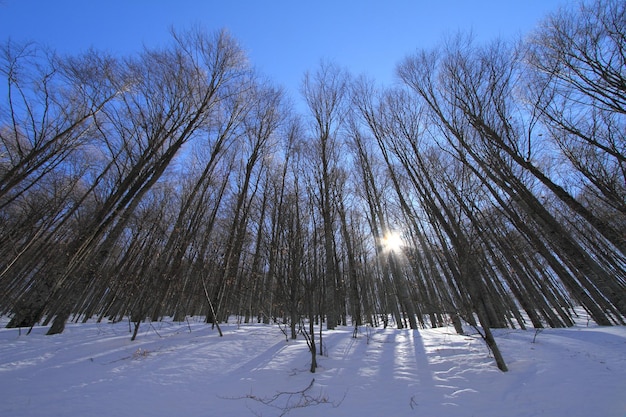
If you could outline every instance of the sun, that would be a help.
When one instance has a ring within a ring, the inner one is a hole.
[[[382,248],[384,252],[397,252],[401,251],[403,244],[402,238],[398,232],[390,231],[384,235],[381,241]]]

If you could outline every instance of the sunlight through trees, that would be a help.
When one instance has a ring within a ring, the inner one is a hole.
[[[392,252],[396,253],[400,253],[403,245],[403,241],[399,233],[394,231],[389,231],[381,238],[381,243],[383,252],[387,253]]]
[[[303,75],[302,97],[307,109],[298,115],[280,87],[257,73],[234,37],[226,32],[172,31],[171,45],[120,58],[96,50],[71,57],[48,53],[36,45],[3,44],[0,69],[9,93],[0,104],[0,313],[10,316],[9,328],[50,324],[49,334],[62,332],[67,321],[128,318],[138,328],[143,321],[197,315],[216,325],[234,315],[243,321],[289,324],[291,338],[305,333],[314,359],[325,347],[314,328],[369,324],[410,328],[453,325],[461,333],[463,322],[479,330],[502,371],[507,367],[489,329],[507,327],[572,326],[575,306],[582,306],[599,325],[625,324],[626,316],[626,55],[626,7],[622,2],[597,0],[575,12],[564,10],[550,16],[525,41],[479,44],[464,34],[445,40],[439,47],[407,55],[396,67],[400,85],[383,87],[327,61]]]

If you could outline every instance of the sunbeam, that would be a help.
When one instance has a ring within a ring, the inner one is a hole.
[[[381,240],[382,249],[385,253],[392,252],[397,252],[401,251],[403,244],[402,238],[398,232],[392,231],[388,231]]]

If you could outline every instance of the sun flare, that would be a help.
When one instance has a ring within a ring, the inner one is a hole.
[[[384,252],[396,252],[400,251],[403,245],[402,239],[399,233],[395,232],[388,232],[381,240],[382,247]]]

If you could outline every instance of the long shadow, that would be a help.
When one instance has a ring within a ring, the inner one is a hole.
[[[426,350],[424,345],[424,341],[419,330],[411,330],[409,334],[413,345],[414,355],[416,368],[415,372],[419,381],[419,385],[416,390],[416,394],[411,397],[410,404],[412,409],[418,410],[426,405],[437,404],[442,404],[445,400],[443,395],[437,388],[433,372],[429,363]]]
[[[377,329],[370,334],[361,336],[357,339],[344,340],[336,344],[336,348],[331,354],[335,359],[330,365],[339,368],[333,375],[329,375],[328,382],[332,379],[335,384],[344,384],[350,388],[344,406],[348,407],[351,402],[357,402],[379,412],[389,412],[392,416],[400,409],[408,415],[419,415],[420,408],[432,403],[441,403],[444,399],[441,390],[437,391],[434,378],[429,365],[423,341],[417,330]],[[438,394],[440,398],[432,398]],[[378,395],[383,391],[385,395]]]

